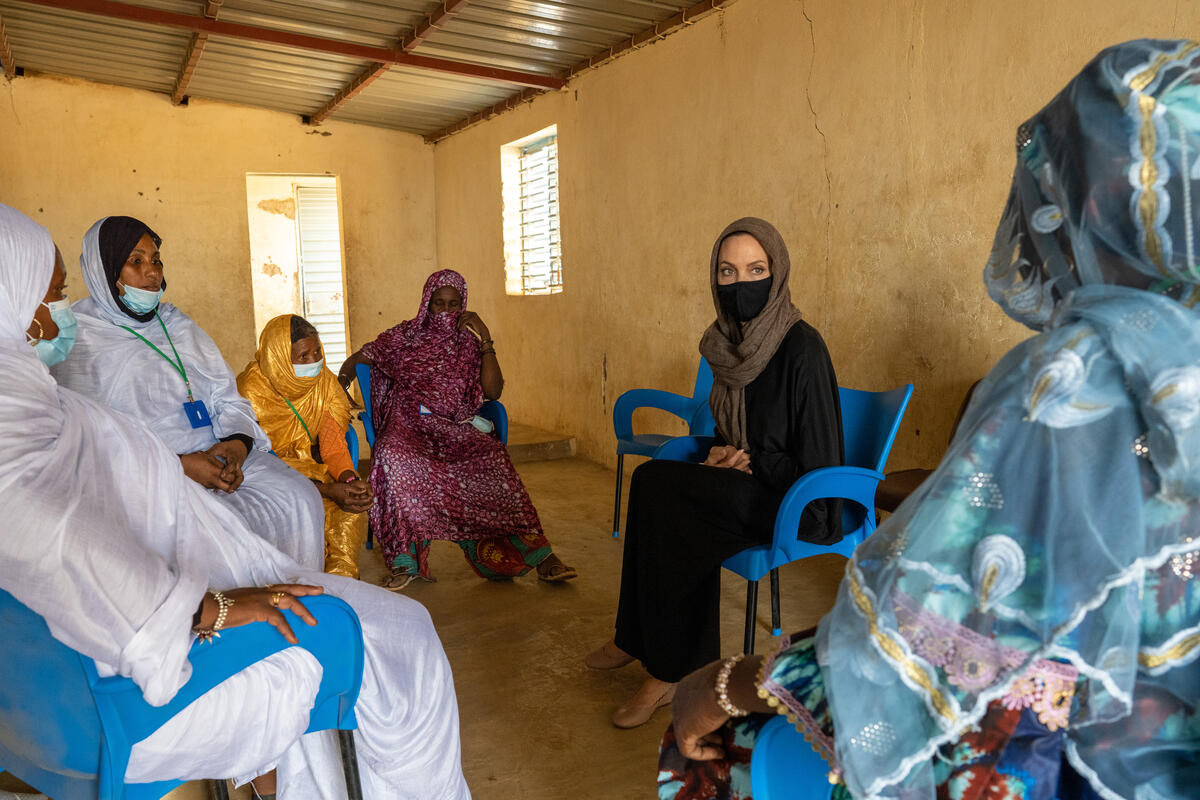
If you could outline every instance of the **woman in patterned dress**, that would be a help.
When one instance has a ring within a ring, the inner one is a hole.
[[[376,433],[370,481],[377,500],[368,518],[391,572],[385,586],[399,590],[416,577],[432,581],[427,558],[432,540],[452,540],[460,546],[469,564],[482,577],[498,580],[522,575],[535,567],[540,580],[560,583],[578,575],[552,552],[537,515],[503,443],[490,434],[490,423],[476,415],[484,399],[498,400],[504,383],[489,330],[475,312],[466,311],[467,290],[464,278],[453,270],[440,270],[427,279],[417,316],[388,330],[347,359],[338,378],[348,388],[358,363],[371,364],[371,402]]]

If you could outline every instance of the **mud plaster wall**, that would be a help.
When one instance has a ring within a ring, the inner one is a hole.
[[[468,276],[472,303],[491,327],[508,381],[504,398],[513,417],[577,435],[581,455],[615,463],[610,410],[619,393],[632,387],[659,387],[690,394],[700,333],[713,317],[706,266],[714,236],[733,218],[756,214],[777,224],[792,249],[792,297],[828,342],[841,385],[880,390],[911,381],[917,389],[888,467],[934,465],[946,445],[954,415],[967,388],[1028,333],[989,301],[980,278],[1014,167],[1014,132],[1102,47],[1130,38],[1186,36],[1200,26],[1200,3],[1097,0],[988,2],[847,0],[741,0],[687,29],[574,80],[569,87],[440,142],[436,149],[438,258]],[[502,255],[499,156],[500,145],[554,123],[558,125],[565,292],[551,297],[505,297]],[[634,424],[667,430],[671,418],[644,411]]]
[[[10,82],[0,79],[0,201],[24,211],[50,229],[67,262],[71,298],[86,297],[78,266],[81,236],[97,218],[121,213],[141,218],[161,234],[169,284],[167,299],[181,307],[212,335],[235,372],[245,365],[255,350],[255,319],[251,288],[246,173],[333,174],[340,178],[350,331],[354,347],[360,346],[409,311],[405,287],[415,281],[418,288],[435,263],[433,148],[414,135],[358,125],[331,122],[314,131],[292,115],[199,100],[175,108],[164,95],[74,80],[48,77],[19,77]]]

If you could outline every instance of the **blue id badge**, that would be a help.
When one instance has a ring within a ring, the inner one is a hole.
[[[199,400],[195,400],[183,403],[183,408],[188,419],[193,429],[211,426],[212,422],[208,411],[203,401]]]

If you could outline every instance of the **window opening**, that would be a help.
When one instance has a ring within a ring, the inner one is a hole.
[[[552,127],[502,147],[501,152],[504,204],[506,290],[508,294],[530,295],[559,293],[563,289],[559,206],[558,147],[556,128]]]

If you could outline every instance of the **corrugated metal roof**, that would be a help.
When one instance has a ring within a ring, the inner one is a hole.
[[[189,86],[188,95],[253,105],[305,115],[312,114],[360,71],[362,62],[339,56],[226,37],[211,36],[206,45],[202,57]]]
[[[512,85],[401,67],[393,67],[372,84],[370,88],[349,101],[332,115],[332,119],[379,125],[420,134],[442,129],[483,108],[491,106],[512,94]]]
[[[95,81],[161,92],[170,92],[174,84],[189,37],[188,33],[159,26],[110,19],[76,12],[28,5],[7,0],[0,0],[0,19],[4,20],[10,48],[17,66],[29,69],[73,76]]]
[[[298,2],[286,0],[225,0],[220,7],[219,18],[226,21],[381,47],[394,47],[399,32],[413,28],[430,12],[429,3],[424,0],[402,0],[393,3],[367,2],[363,0],[317,0]]]
[[[287,34],[287,44],[249,39],[216,32],[209,35],[185,91],[190,95],[281,110],[305,116],[316,114],[380,57],[361,47],[393,49],[443,4],[426,0],[222,0],[217,21]],[[634,0],[467,0],[411,50],[414,55],[516,72],[564,79],[571,68],[678,14],[690,4]],[[176,86],[194,31],[143,20],[143,8],[188,16],[184,24],[203,15],[205,0],[140,0],[120,6],[115,13],[138,15],[136,20],[69,10],[73,0],[42,0],[58,8],[19,0],[0,0],[0,19],[4,22],[16,66],[167,93]],[[396,64],[333,111],[329,117],[429,135],[485,110],[525,89],[516,75],[513,82],[455,74]],[[301,36],[360,46],[350,54],[325,52],[296,39]]]

